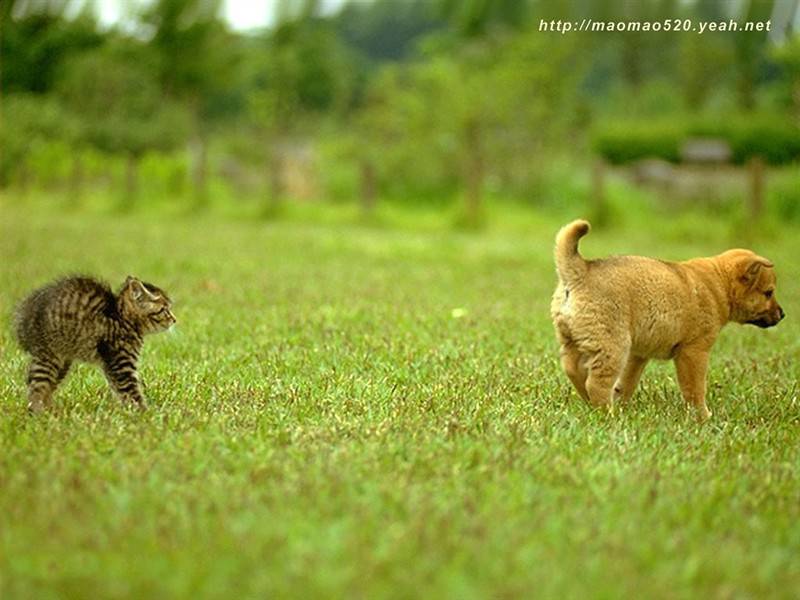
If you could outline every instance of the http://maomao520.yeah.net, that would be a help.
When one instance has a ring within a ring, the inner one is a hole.
[[[539,23],[538,32],[556,32],[562,34],[580,32],[692,32],[700,34],[708,32],[769,32],[773,29],[771,20],[759,21],[738,21],[734,19],[715,21],[703,21],[675,18],[651,21],[635,20],[602,20],[590,18],[584,18],[580,20],[549,20],[541,19]]]

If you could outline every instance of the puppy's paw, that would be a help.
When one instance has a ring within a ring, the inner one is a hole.
[[[706,405],[696,408],[696,416],[699,423],[703,423],[709,420],[713,414]]]

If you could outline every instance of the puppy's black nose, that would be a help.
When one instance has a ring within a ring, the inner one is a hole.
[[[781,308],[779,308],[779,315],[780,315],[779,319],[782,320],[784,319],[785,315],[785,313],[783,309]]]

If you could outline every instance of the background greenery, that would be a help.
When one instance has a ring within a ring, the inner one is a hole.
[[[219,0],[160,0],[131,3],[118,25],[99,25],[91,2],[60,0],[8,0],[0,10],[2,110],[0,185],[21,195],[54,190],[75,206],[98,203],[132,209],[139,204],[177,204],[193,211],[256,204],[261,215],[276,216],[287,201],[359,203],[367,214],[379,203],[460,205],[464,223],[480,226],[485,204],[500,196],[540,210],[553,202],[572,202],[551,185],[569,162],[571,171],[586,171],[597,155],[617,165],[655,156],[677,163],[687,139],[712,136],[729,142],[735,164],[759,156],[782,171],[790,168],[800,152],[800,44],[794,34],[796,3],[771,1],[587,0],[382,0],[342,3],[333,13],[317,0],[274,0],[276,21],[265,30],[233,31],[222,18]],[[770,32],[693,31],[562,33],[542,31],[542,23],[587,19],[618,22],[687,19],[698,29],[701,22],[770,22]]]
[[[798,449],[798,281],[800,48],[791,3],[657,0],[381,0],[345,3],[332,12],[317,2],[277,2],[278,20],[265,30],[233,31],[221,17],[219,2],[196,0],[137,1],[115,26],[99,25],[91,2],[12,0],[0,7],[0,598],[345,597],[795,597],[800,584],[800,477]],[[561,371],[548,309],[555,278],[550,252],[557,227],[582,215],[595,225],[582,247],[588,257],[628,252],[677,260],[746,245],[775,261],[786,320],[772,330],[733,326],[724,330],[712,356],[708,386],[712,421],[699,427],[682,404],[671,364],[650,364],[636,398],[609,418],[581,404]],[[60,389],[52,412],[32,420],[25,412],[25,357],[12,338],[12,308],[31,288],[74,271],[95,274],[118,286],[129,273],[154,282],[176,297],[177,330],[147,340],[142,368],[151,410],[137,415],[116,404],[97,369],[79,366]],[[563,34],[539,31],[540,20],[683,18],[726,21],[773,19],[773,33]],[[732,149],[731,165],[682,164],[682,144],[698,136],[725,140]],[[754,213],[750,165],[755,157],[766,163],[763,205]]]

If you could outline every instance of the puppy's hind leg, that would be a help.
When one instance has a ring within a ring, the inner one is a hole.
[[[613,394],[615,384],[619,377],[623,367],[625,356],[614,353],[601,351],[594,356],[590,363],[588,376],[586,382],[586,388],[591,404],[596,407],[611,410],[613,406]]]
[[[561,350],[561,359],[562,367],[578,393],[586,402],[591,402],[586,388],[586,381],[588,373],[581,355],[577,348],[571,344],[563,344]]]

